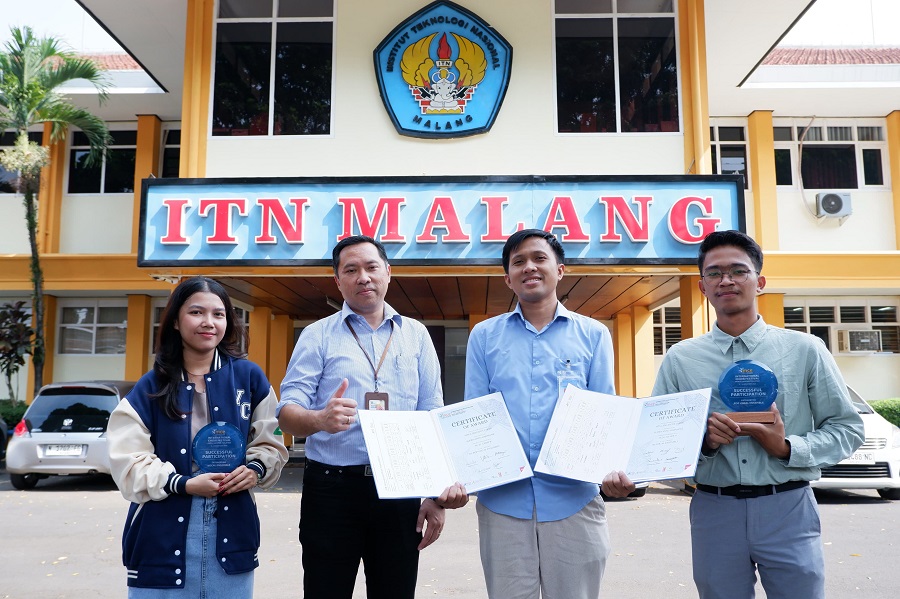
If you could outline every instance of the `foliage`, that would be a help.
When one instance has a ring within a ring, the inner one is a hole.
[[[23,402],[18,402],[11,400],[0,400],[0,416],[6,423],[9,428],[14,428],[22,419],[26,410],[29,406]]]
[[[894,425],[900,427],[900,398],[890,398],[892,399],[887,399],[872,401],[868,402],[874,410]]]
[[[69,127],[74,125],[83,131],[89,142],[91,159],[98,162],[111,138],[105,122],[84,109],[76,106],[61,94],[60,88],[68,82],[83,79],[93,84],[103,101],[106,96],[105,75],[93,61],[79,57],[62,47],[61,42],[54,37],[36,38],[30,27],[15,28],[11,30],[11,38],[0,52],[0,131],[11,129],[16,132],[17,142],[13,148],[4,150],[4,163],[18,170],[17,191],[23,195],[31,258],[30,265],[33,286],[32,309],[34,336],[32,351],[32,364],[35,389],[41,388],[43,382],[44,336],[43,272],[40,263],[38,243],[36,194],[40,170],[48,161],[26,138],[29,128],[42,123],[49,124],[52,143],[64,140]]]
[[[29,325],[30,315],[24,308],[25,301],[18,301],[14,304],[5,304],[0,307],[0,371],[5,377],[10,400],[15,401],[15,391],[12,384],[12,379],[15,374],[25,363],[25,355],[31,354],[31,338],[34,332]]]

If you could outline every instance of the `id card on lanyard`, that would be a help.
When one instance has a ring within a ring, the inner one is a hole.
[[[378,391],[378,374],[383,364],[392,340],[394,329],[394,325],[393,320],[390,321],[391,331],[389,338],[385,346],[377,366],[376,366],[363,345],[348,318],[346,323],[360,348],[363,352],[373,370],[374,376],[374,391],[365,393],[364,398],[366,409],[371,410],[389,410],[389,396],[387,393]]]

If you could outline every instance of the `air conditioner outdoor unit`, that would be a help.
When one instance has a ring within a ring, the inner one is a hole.
[[[824,218],[840,218],[848,216],[852,214],[852,210],[851,197],[849,193],[831,192],[821,192],[816,194],[816,216]]]
[[[839,353],[872,353],[881,351],[882,347],[881,342],[881,331],[877,330],[851,330],[843,329],[838,331],[838,349]]]

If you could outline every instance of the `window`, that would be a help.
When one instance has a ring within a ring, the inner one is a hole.
[[[710,129],[713,174],[735,174],[743,176],[745,190],[749,188],[749,182],[747,168],[747,150],[745,128],[741,126],[712,125]]]
[[[178,129],[171,129],[163,132],[163,152],[160,171],[160,176],[164,178],[176,178],[179,176],[180,162],[180,137],[181,131]]]
[[[857,189],[870,186],[882,186],[886,184],[884,174],[887,151],[883,125],[856,124],[853,120],[837,119],[801,123],[801,119],[775,119],[779,124],[774,127],[776,178],[777,185],[795,185],[798,171],[802,178],[802,186],[807,189]],[[802,165],[800,160],[802,147]]]
[[[562,133],[627,132],[679,132],[677,71],[674,9],[672,0],[555,0],[555,51],[558,131]]]
[[[870,300],[861,298],[857,300],[848,299],[830,302],[819,300],[805,302],[801,300],[786,303],[784,310],[785,328],[812,334],[821,338],[830,349],[834,349],[831,335],[837,335],[836,331],[842,328],[860,328],[860,324],[882,332],[882,352],[900,353],[900,322],[898,322],[898,302],[885,301],[884,299]]]
[[[7,170],[0,164],[0,194],[7,193],[16,193],[16,181],[19,174]],[[10,131],[0,134],[0,149],[14,146],[16,140],[16,136],[15,132]],[[41,145],[43,136],[41,132],[28,132],[28,140]]]
[[[87,136],[83,132],[77,131],[72,134],[69,169],[68,194],[85,193],[134,193],[135,162],[137,135],[136,130],[122,130],[109,132],[113,140],[104,153],[102,160],[91,165],[86,164],[90,149]]]
[[[676,343],[682,340],[680,309],[679,307],[666,307],[653,311],[654,355],[663,355]]]
[[[71,303],[60,308],[59,343],[58,353],[91,355],[100,354],[125,354],[127,318],[127,306],[124,302],[102,301]]]
[[[213,136],[318,135],[330,133],[332,96],[333,32],[334,19],[333,0],[222,0],[219,5],[216,33],[214,91],[212,130]]]

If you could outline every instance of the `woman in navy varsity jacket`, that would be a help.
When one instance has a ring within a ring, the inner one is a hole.
[[[123,496],[131,502],[123,535],[123,557],[131,599],[146,597],[210,597],[251,598],[260,537],[259,521],[251,488],[274,486],[287,459],[287,450],[274,433],[277,425],[274,413],[278,398],[259,366],[241,357],[241,343],[245,338],[244,327],[237,320],[229,297],[223,287],[211,278],[195,277],[181,282],[171,295],[161,320],[153,370],[145,375],[111,415],[107,434],[112,474]],[[199,430],[209,423],[225,421],[237,427],[246,443],[246,459],[229,473],[203,472],[193,460],[192,441]]]

